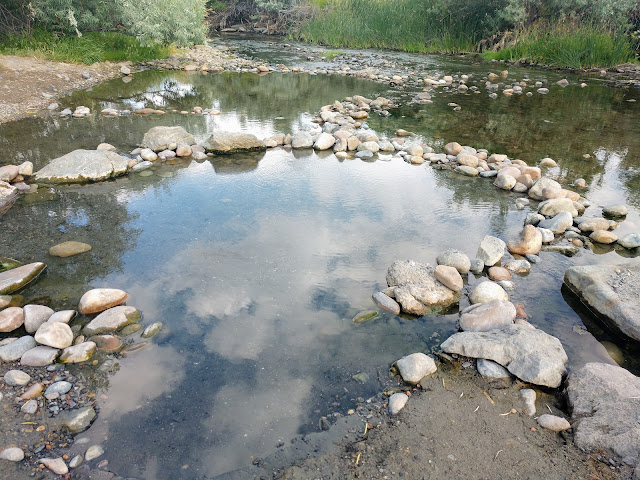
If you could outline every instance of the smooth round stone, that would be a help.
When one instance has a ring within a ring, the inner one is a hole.
[[[471,261],[470,271],[475,274],[478,275],[482,273],[484,269],[484,262],[481,260],[476,258]]]
[[[84,294],[80,300],[78,309],[81,314],[86,315],[101,312],[115,306],[120,305],[126,301],[128,297],[127,293],[119,289],[103,288],[90,290]]]
[[[3,362],[11,362],[19,359],[28,351],[36,347],[36,343],[33,337],[29,335],[27,335],[20,338],[0,347],[0,360]]]
[[[508,280],[504,280],[496,283],[500,286],[507,292],[516,290],[516,286],[514,282]]]
[[[509,297],[505,290],[499,285],[491,281],[483,281],[475,287],[469,296],[469,299],[472,304],[481,303],[488,303],[494,300],[508,301]]]
[[[34,414],[37,412],[38,408],[38,403],[36,400],[32,399],[26,402],[26,403],[22,405],[21,410],[23,413],[30,414]]]
[[[525,257],[531,264],[535,264],[539,262],[540,261],[540,257],[538,255],[530,254],[526,254]]]
[[[359,159],[367,158],[371,158],[373,157],[373,153],[371,151],[367,150],[361,150],[363,151],[358,151],[355,155],[356,158],[361,158]]]
[[[4,380],[7,385],[14,386],[23,386],[29,383],[31,379],[30,375],[20,370],[11,370],[4,374]]]
[[[516,308],[510,301],[493,300],[487,303],[477,303],[465,311],[461,316],[459,322],[461,330],[466,331],[487,331],[509,325],[513,323],[516,317]]]
[[[128,336],[138,332],[138,331],[142,330],[143,326],[141,324],[137,323],[135,324],[127,325],[119,332],[120,336]]]
[[[20,363],[25,366],[46,366],[52,364],[56,359],[60,351],[55,348],[44,346],[37,346],[27,351],[21,356]]]
[[[498,175],[498,171],[494,170],[487,170],[489,171],[484,171],[479,173],[479,176],[483,178],[490,178],[495,177]]]
[[[44,386],[40,383],[35,383],[30,387],[18,398],[24,400],[33,399],[38,397],[43,394]]]
[[[448,249],[438,255],[436,260],[439,265],[444,265],[454,267],[460,274],[464,274],[468,273],[471,267],[471,262],[469,258],[466,254],[459,250],[453,249]]]
[[[406,394],[402,393],[395,393],[389,397],[388,405],[389,411],[391,415],[395,415],[399,413],[405,406],[409,398]]]
[[[478,169],[464,165],[459,165],[461,166],[456,167],[454,171],[457,173],[467,176],[474,177],[479,175]]]
[[[75,455],[77,456],[73,457],[69,463],[69,468],[76,468],[81,465],[84,460],[83,456],[81,455]]]
[[[435,269],[434,274],[435,278],[452,291],[457,292],[461,291],[464,285],[463,280],[460,274],[456,268],[450,266],[444,265],[438,265]]]
[[[589,238],[593,241],[598,243],[607,244],[615,243],[618,239],[617,235],[611,232],[603,230],[596,230],[590,234]]]
[[[534,212],[529,212],[525,220],[525,225],[532,225],[537,226],[540,222],[545,220],[544,216]]]
[[[398,315],[400,312],[400,305],[392,298],[382,292],[375,292],[372,297],[376,305],[383,310]]]
[[[79,409],[61,412],[56,418],[56,419],[60,426],[65,427],[72,433],[78,433],[86,430],[97,415],[93,407],[83,407]]]
[[[115,352],[119,350],[123,347],[123,343],[120,338],[114,335],[95,335],[97,336],[92,336],[87,340],[94,342],[99,350],[107,352]]]
[[[68,468],[63,459],[61,458],[57,458],[53,459],[49,458],[43,458],[39,460],[44,466],[53,472],[58,475],[66,475],[68,472]]]
[[[603,209],[603,213],[604,215],[613,216],[625,216],[628,214],[628,210],[626,206],[624,205],[614,205],[612,206],[604,207]]]
[[[483,377],[491,379],[500,379],[511,378],[511,375],[508,370],[501,365],[493,361],[485,359],[479,358],[477,361],[477,370]]]
[[[48,398],[51,394],[63,395],[67,393],[71,390],[72,386],[71,382],[65,381],[60,381],[52,384],[45,390],[44,395]]]
[[[505,266],[505,268],[512,272],[519,274],[526,274],[530,272],[531,268],[531,264],[526,260],[515,260],[508,262]]]
[[[559,432],[567,430],[571,428],[571,426],[567,420],[563,418],[556,416],[548,414],[544,414],[537,418],[538,424],[544,428],[555,432]]]
[[[62,310],[64,311],[55,312],[47,321],[51,323],[55,323],[58,322],[62,323],[69,324],[72,319],[76,316],[76,310]]]
[[[9,307],[4,310],[0,311],[0,332],[11,332],[23,325],[24,321],[24,312],[22,308],[18,307]]]
[[[630,233],[618,240],[618,244],[627,249],[632,249],[640,247],[640,234],[636,233]]]
[[[574,181],[574,186],[578,188],[586,188],[587,184],[585,179],[581,178],[579,178]]]
[[[154,336],[158,333],[159,333],[162,328],[163,324],[162,322],[155,322],[146,328],[145,328],[142,334],[141,335],[142,338],[150,338]]]
[[[533,254],[537,254],[540,250],[542,246],[542,235],[536,227],[532,225],[526,225],[520,233],[518,240],[512,240],[507,243],[507,247],[510,253],[520,255]]]
[[[66,324],[60,322],[50,323],[47,322],[41,325],[36,332],[34,337],[37,342],[43,345],[61,349],[68,347],[73,343],[74,336],[70,327]]]
[[[24,313],[24,322],[25,328],[28,333],[35,333],[41,325],[50,319],[50,317],[54,314],[54,310],[46,306],[40,305],[27,305],[23,307]]]
[[[104,454],[104,449],[99,445],[93,445],[86,450],[85,457],[86,461],[89,461],[99,457]]]
[[[24,458],[24,452],[20,448],[16,447],[11,447],[3,449],[0,453],[0,459],[9,461],[14,462],[21,462]]]
[[[557,163],[552,159],[547,157],[547,158],[542,159],[540,162],[540,166],[546,167],[550,167],[550,168],[558,166],[557,165]]]
[[[49,254],[56,257],[61,257],[63,258],[80,254],[91,250],[92,249],[91,245],[85,243],[74,241],[67,241],[60,244],[54,246],[49,249]]]
[[[552,230],[545,228],[540,227],[536,227],[540,233],[542,237],[542,242],[545,243],[549,243],[553,242],[554,238],[555,238],[554,233]]]
[[[433,359],[423,353],[418,352],[411,354],[400,359],[396,363],[401,376],[405,382],[411,385],[416,385],[426,376],[436,372],[437,368]]]
[[[65,348],[62,352],[60,356],[60,363],[78,363],[83,362],[88,360],[92,357],[94,353],[96,348],[96,344],[92,341],[89,341]]]
[[[603,218],[591,218],[580,222],[578,227],[581,232],[592,232],[598,230],[608,230],[610,226],[609,221]]]
[[[511,280],[511,273],[507,269],[503,267],[494,266],[489,268],[488,273],[489,278],[494,281]]]

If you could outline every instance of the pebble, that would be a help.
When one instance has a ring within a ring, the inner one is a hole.
[[[76,468],[81,465],[84,460],[83,456],[81,455],[77,455],[73,457],[69,463],[69,468]]]
[[[90,447],[86,450],[85,456],[85,460],[88,461],[99,457],[104,453],[104,449],[99,445],[94,445]]]
[[[377,311],[371,310],[366,310],[368,311],[363,311],[359,312],[352,318],[352,322],[355,323],[361,323],[376,319],[379,317],[379,313]]]
[[[548,414],[544,414],[537,418],[538,424],[546,429],[556,432],[559,432],[567,430],[571,428],[571,426],[567,420],[563,418],[556,416]]]
[[[71,382],[65,381],[60,381],[52,384],[46,389],[44,394],[46,398],[55,394],[59,396],[65,394],[71,390],[72,386]]]
[[[524,411],[526,415],[531,416],[535,415],[536,411],[535,403],[536,399],[536,394],[535,390],[531,389],[521,389],[520,394],[525,404]]]
[[[26,403],[22,405],[21,410],[23,412],[29,414],[34,414],[37,412],[38,408],[38,404],[36,400],[32,399],[26,402]]]
[[[23,460],[25,456],[23,450],[17,447],[11,447],[3,449],[0,453],[0,459],[9,461],[14,462],[19,462]]]
[[[382,292],[375,292],[372,297],[376,305],[383,310],[387,311],[396,315],[400,314],[400,305],[392,298]]]
[[[391,415],[395,415],[399,413],[405,406],[409,398],[405,393],[395,393],[389,397],[388,407]]]
[[[485,359],[479,358],[477,361],[477,369],[480,374],[485,377],[491,379],[498,379],[511,378],[511,375],[508,370],[501,365],[493,361]]]
[[[52,256],[64,258],[84,253],[92,249],[91,245],[82,242],[72,241],[67,241],[54,246],[49,249],[49,254]]]
[[[482,273],[484,269],[484,262],[481,260],[476,258],[471,261],[471,265],[470,270],[473,273],[477,275],[482,274]]]
[[[416,385],[426,376],[438,371],[434,360],[423,353],[417,352],[399,359],[396,363],[401,376],[405,382],[411,385]]]
[[[618,240],[618,244],[627,249],[632,249],[640,247],[640,234],[636,233],[631,233],[626,235]]]
[[[23,386],[28,384],[31,379],[30,375],[20,370],[9,370],[4,376],[4,380],[7,385],[14,386]]]
[[[68,468],[63,459],[59,458],[51,459],[53,458],[43,458],[39,460],[44,466],[53,472],[58,475],[66,475],[68,472]]]

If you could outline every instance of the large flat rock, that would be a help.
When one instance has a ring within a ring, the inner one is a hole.
[[[626,464],[639,465],[640,458],[640,379],[619,366],[600,363],[588,363],[578,371],[571,374],[568,380],[568,397],[572,411],[576,445],[580,448],[589,451],[604,449],[614,451]]]
[[[79,149],[55,159],[35,174],[35,181],[41,183],[75,183],[92,182],[105,180],[127,173],[128,160],[114,152],[102,150],[85,150]]]
[[[640,340],[640,263],[620,265],[599,265],[570,267],[565,273],[564,282],[592,311],[626,335],[636,340]]]
[[[475,358],[482,358],[492,360],[505,367],[511,373],[524,381],[540,385],[556,388],[561,384],[568,358],[559,340],[541,330],[519,324],[512,324],[499,329],[483,332],[467,331],[454,334],[442,343],[441,347],[444,352],[457,354]]]
[[[174,126],[170,127],[166,126],[156,126],[147,131],[144,136],[141,145],[141,147],[150,149],[156,152],[172,148],[175,149],[178,143],[184,143],[188,145],[192,145],[196,143],[194,137],[182,127],[178,126]]]
[[[219,131],[212,134],[203,145],[206,151],[218,154],[229,154],[239,152],[263,150],[267,148],[263,141],[251,134],[223,131]]]
[[[0,273],[0,295],[12,293],[20,289],[38,277],[38,276],[46,267],[45,263],[37,262],[22,266],[6,271]]]

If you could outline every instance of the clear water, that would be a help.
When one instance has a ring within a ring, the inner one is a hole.
[[[298,435],[318,430],[319,417],[353,407],[355,397],[372,395],[386,386],[388,366],[399,357],[415,351],[430,351],[455,330],[457,313],[420,318],[386,315],[371,323],[352,325],[353,314],[372,307],[371,294],[384,286],[387,267],[398,258],[434,263],[437,253],[452,246],[472,256],[486,233],[508,239],[519,231],[527,212],[515,209],[515,194],[498,191],[488,182],[391,159],[338,161],[333,155],[275,149],[266,153],[216,158],[202,162],[181,161],[155,166],[151,177],[131,176],[102,184],[45,189],[21,199],[0,221],[0,253],[25,261],[45,261],[50,268],[39,281],[22,292],[26,300],[44,302],[55,308],[74,308],[81,294],[91,287],[109,286],[125,289],[144,316],[144,324],[162,320],[166,327],[148,348],[118,360],[121,366],[108,373],[97,368],[83,369],[100,400],[101,412],[95,425],[81,436],[104,444],[110,469],[122,476],[146,478],[211,478],[246,466],[256,458],[269,455]],[[37,166],[76,148],[93,148],[105,140],[124,151],[135,148],[146,130],[155,125],[182,125],[201,141],[215,129],[248,131],[261,137],[299,129],[323,105],[352,94],[388,96],[403,104],[390,118],[370,118],[371,127],[390,137],[398,127],[417,132],[436,148],[451,140],[510,154],[532,163],[549,155],[561,164],[553,172],[562,182],[585,177],[592,206],[585,215],[599,215],[601,205],[626,202],[631,211],[616,233],[640,232],[640,129],[637,91],[615,90],[595,83],[586,89],[551,87],[551,95],[490,99],[484,94],[439,93],[431,106],[405,106],[412,93],[365,81],[342,77],[270,74],[264,77],[250,74],[188,75],[181,72],[143,72],[126,84],[118,79],[65,99],[63,107],[83,104],[93,109],[151,106],[190,111],[195,105],[220,109],[221,116],[167,114],[163,116],[77,119],[38,118],[0,125],[1,164],[32,160]],[[569,258],[545,252],[528,277],[518,280],[512,301],[524,304],[532,323],[561,339],[570,357],[570,369],[589,361],[611,361],[600,341],[614,341],[623,352],[626,366],[637,372],[638,346],[608,331],[561,289],[563,272],[571,265],[639,261],[622,250],[606,248]],[[426,71],[481,74],[493,67],[452,58],[402,55],[403,64]],[[48,247],[68,239],[93,244],[92,252],[62,260],[48,256]],[[520,70],[513,77],[554,80],[559,74]],[[281,46],[262,43],[262,54],[283,55]],[[369,379],[362,385],[351,376],[365,372]],[[453,100],[464,108],[458,113],[446,105]],[[379,58],[399,59],[395,54],[373,52]],[[469,286],[479,281],[470,274]]]

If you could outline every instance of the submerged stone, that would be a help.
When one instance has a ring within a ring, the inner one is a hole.
[[[91,245],[85,243],[74,241],[68,241],[54,246],[49,249],[49,254],[53,256],[65,258],[66,257],[77,255],[91,250],[92,249]]]
[[[55,419],[55,420],[60,426],[65,427],[72,433],[78,433],[87,429],[96,416],[96,413],[93,407],[84,407],[79,409],[61,412]]]
[[[361,323],[375,319],[379,317],[379,313],[376,311],[363,311],[358,313],[353,317],[352,322],[355,323]]]
[[[88,360],[92,357],[94,353],[96,348],[96,344],[92,341],[88,341],[76,345],[65,348],[62,352],[59,359],[60,363],[78,363],[83,362]]]

